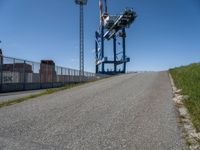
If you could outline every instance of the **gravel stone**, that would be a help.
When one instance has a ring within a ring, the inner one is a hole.
[[[173,95],[168,74],[167,72],[148,72],[144,73],[122,75],[76,87],[75,88],[40,97],[7,107],[0,108],[0,150],[7,150],[68,150],[181,150],[185,149],[185,143],[182,139],[178,121],[177,112],[174,102],[172,99]]]

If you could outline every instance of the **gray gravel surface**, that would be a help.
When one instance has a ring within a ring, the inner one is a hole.
[[[67,90],[44,96],[21,103],[0,109],[0,150],[6,150],[82,150],[173,150],[180,150],[185,149],[185,145],[181,137],[176,109],[172,100],[172,90],[167,72],[159,72],[157,73],[149,73],[131,74],[123,75],[103,80]]]

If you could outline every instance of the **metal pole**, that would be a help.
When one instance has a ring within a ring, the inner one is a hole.
[[[33,62],[32,63],[32,72],[33,70],[32,75],[32,79],[31,83],[32,83],[36,82],[32,80],[34,80],[33,75],[34,75],[34,71],[35,67],[34,69],[35,66]]]
[[[67,72],[66,74],[67,70],[65,67],[64,71],[65,69],[64,81],[65,85],[67,81]]]
[[[42,67],[42,63],[40,63],[39,75],[40,81],[39,79],[40,85],[40,90],[42,87],[41,83],[42,85],[41,80],[41,76],[42,72],[41,74],[42,69],[41,71]]]
[[[101,30],[101,60],[104,59],[104,26],[102,21]],[[104,62],[102,62],[102,73],[104,73]]]
[[[96,59],[95,58],[96,62],[95,61],[96,64],[96,73],[100,72],[99,71],[98,68],[99,68],[97,63],[98,59],[98,32],[95,32],[96,39],[95,43],[95,47]]]
[[[49,73],[48,74],[49,70],[51,72],[51,76],[52,80],[51,78],[52,86],[53,89],[54,85],[54,66],[53,65],[49,65],[50,68],[49,69],[47,72],[48,75]],[[56,67],[56,66],[55,65],[55,67]]]
[[[2,91],[3,81],[3,57],[1,49],[0,50],[0,93]]]
[[[83,4],[80,4],[80,73],[82,77],[84,74],[84,11],[83,6],[84,8]]]
[[[76,73],[74,69],[73,73],[74,71],[74,80],[73,78],[75,84],[76,80],[75,82],[76,78]]]
[[[68,69],[68,80],[69,84],[71,81],[70,74],[71,76],[70,72],[70,69]]]
[[[114,36],[113,39],[113,46],[114,60],[114,72],[115,74],[117,70],[116,57],[116,36]]]
[[[23,81],[24,79],[23,84],[23,90],[25,90],[26,77],[26,61],[24,61],[23,76]]]
[[[63,72],[63,68],[61,66],[61,80],[64,84]]]
[[[124,27],[122,30],[123,35],[122,39],[123,49],[123,59],[124,63],[123,68],[123,73],[127,72],[126,71],[126,59],[125,61],[126,57],[126,32]]]
[[[16,73],[15,72],[16,68],[15,70],[15,61],[16,63],[15,59],[16,60],[14,57],[13,62],[13,67],[12,74],[14,77]],[[12,83],[14,82],[16,81],[12,81]]]

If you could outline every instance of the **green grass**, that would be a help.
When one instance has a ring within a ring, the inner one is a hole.
[[[190,114],[192,121],[198,132],[200,132],[200,63],[196,63],[186,66],[179,67],[172,69],[170,69],[170,72],[174,80],[175,84],[178,87],[176,88],[182,89],[181,95],[187,95],[190,97],[186,100],[184,100],[184,103],[188,110]]]

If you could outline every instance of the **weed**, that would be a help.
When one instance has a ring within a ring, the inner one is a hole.
[[[192,121],[198,132],[200,132],[200,63],[196,63],[186,66],[184,66],[172,69],[169,70],[171,74],[178,89],[182,89],[181,94],[184,95],[188,95],[188,98],[184,100],[184,104],[187,108],[190,114]]]

